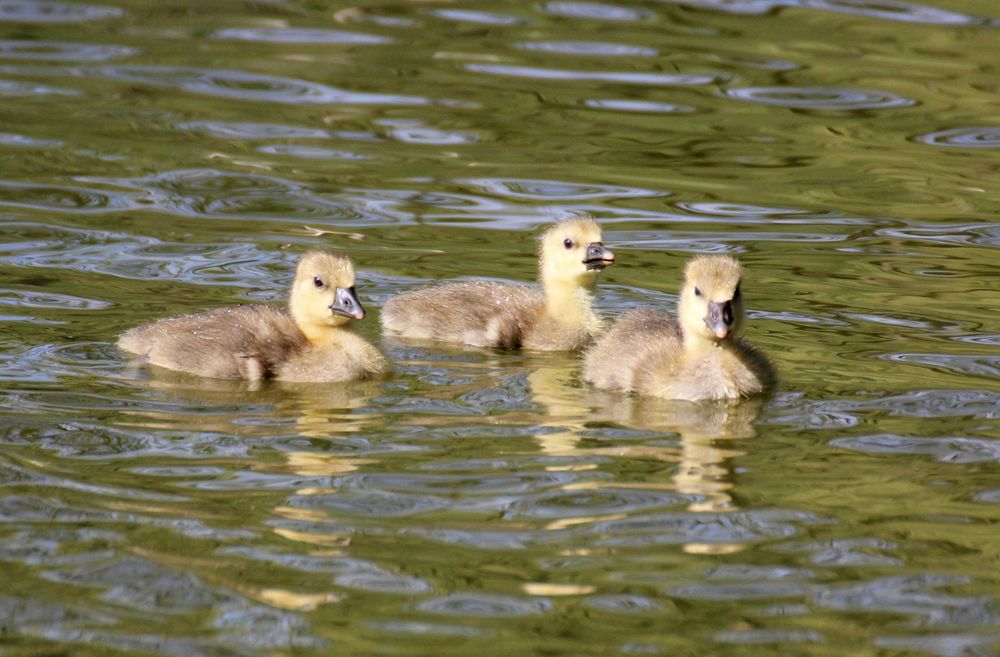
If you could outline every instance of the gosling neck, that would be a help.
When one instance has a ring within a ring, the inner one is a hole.
[[[300,322],[296,317],[296,322],[300,330],[310,344],[317,346],[333,344],[338,344],[349,338],[352,333],[349,323],[334,325],[325,324],[314,322]]]
[[[596,321],[596,315],[593,310],[593,297],[596,280],[595,276],[586,284],[581,284],[576,281],[548,281],[543,284],[546,304],[545,309],[548,315],[561,323],[577,326],[589,325]]]

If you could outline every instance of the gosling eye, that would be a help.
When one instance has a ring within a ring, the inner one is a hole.
[[[695,287],[694,290],[695,295],[699,297],[703,296],[702,295],[702,293],[698,287]]]
[[[321,288],[325,287],[325,283],[319,276],[315,276],[313,280],[314,286],[317,288]]]
[[[571,239],[567,238],[565,238],[563,243],[564,247],[568,250],[573,248],[574,244],[574,243]]]
[[[734,292],[733,298],[734,300],[739,299],[741,292],[740,287],[738,284]]]

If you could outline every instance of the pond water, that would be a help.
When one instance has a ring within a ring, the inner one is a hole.
[[[1000,655],[1000,144],[1000,10],[994,0],[749,0],[399,2],[100,0],[100,4],[0,0],[0,397],[0,655],[874,655]],[[442,279],[473,277],[529,282],[535,273],[535,237],[545,223],[585,212],[597,217],[619,262],[604,273],[596,300],[608,318],[640,304],[673,311],[683,263],[694,253],[734,253],[747,269],[748,338],[776,362],[782,387],[768,398],[737,404],[676,404],[592,391],[580,380],[578,356],[459,349],[381,340],[376,311],[392,293]],[[393,378],[377,383],[314,386],[215,382],[133,368],[113,344],[121,330],[155,318],[233,303],[282,302],[298,255],[313,247],[347,251],[359,265],[359,296],[373,313],[357,329],[380,343],[397,365]]]

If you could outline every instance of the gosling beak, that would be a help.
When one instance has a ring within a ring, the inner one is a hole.
[[[708,313],[704,320],[709,329],[713,332],[716,338],[720,340],[725,339],[731,332],[734,320],[733,310],[731,301],[724,302],[708,302]]]
[[[337,288],[335,301],[329,308],[333,313],[349,317],[359,320],[365,318],[365,311],[358,299],[356,295],[355,289],[353,286],[349,288]]]
[[[583,261],[587,270],[593,270],[600,271],[615,263],[615,257],[613,253],[605,248],[601,242],[593,242],[588,244],[586,251],[585,257]]]

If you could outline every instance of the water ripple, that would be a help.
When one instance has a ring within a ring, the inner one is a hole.
[[[77,90],[45,86],[34,83],[6,80],[0,80],[0,98],[9,97],[24,97],[48,95],[79,95],[83,93]]]
[[[1000,356],[987,356],[929,353],[896,353],[883,355],[879,358],[896,362],[919,364],[961,374],[974,375],[1000,379]]]
[[[431,529],[414,528],[406,531],[409,534],[448,545],[453,545],[482,550],[520,550],[528,548],[532,544],[542,541],[551,534],[544,535],[526,531],[468,530],[439,528]]]
[[[112,66],[86,70],[82,72],[133,84],[145,84],[179,89],[184,91],[240,100],[249,100],[289,104],[361,104],[424,105],[430,102],[426,98],[399,95],[350,92],[322,84],[291,78],[234,70],[165,66]]]
[[[618,56],[641,57],[654,57],[659,55],[659,50],[635,45],[594,41],[531,41],[514,43],[514,47],[523,50],[572,55],[593,56]]]
[[[862,15],[864,16],[898,21],[939,25],[968,25],[985,23],[985,19],[933,7],[894,0],[786,0],[789,6],[794,6]]]
[[[859,539],[836,539],[776,546],[772,548],[775,552],[788,553],[804,553],[810,555],[810,562],[817,565],[837,567],[902,566],[904,561],[884,553],[899,548],[897,543],[871,538],[861,538]]]
[[[929,133],[915,137],[917,141],[936,146],[971,148],[1000,148],[1000,127],[965,127],[943,130]]]
[[[178,123],[174,127],[181,130],[197,132],[215,137],[231,139],[304,139],[309,138],[324,139],[330,137],[330,133],[322,129],[267,123],[222,121],[205,120]]]
[[[388,128],[387,133],[393,139],[404,143],[454,145],[475,143],[479,141],[478,135],[469,131],[447,130],[441,130],[424,126],[419,120],[394,119],[396,120],[379,120],[377,124]]]
[[[164,502],[182,502],[188,499],[184,497],[116,487],[95,485],[78,482],[64,477],[50,476],[10,462],[5,459],[0,459],[0,487],[15,486],[19,488],[29,486],[37,486],[49,489],[62,489],[83,493],[123,499],[137,499]]]
[[[113,553],[109,546],[116,546],[124,540],[123,534],[113,531],[89,528],[49,527],[31,527],[6,535],[0,548],[0,560],[20,562],[29,565],[43,565],[47,567],[68,566],[105,560],[111,557]]]
[[[209,588],[194,576],[135,556],[123,556],[111,561],[94,565],[87,565],[64,571],[48,571],[45,578],[65,584],[96,586],[107,590],[101,597],[106,601],[137,609],[170,613],[208,611],[224,603],[233,601],[233,597],[229,594]]]
[[[413,594],[431,591],[431,585],[420,578],[388,571],[366,560],[339,556],[310,555],[242,546],[232,546],[218,550],[219,555],[238,556],[305,572],[314,573],[331,573],[335,575],[334,582],[340,586],[369,591],[375,593],[390,593]]]
[[[60,458],[105,461],[116,459],[132,459],[157,455],[169,458],[189,459],[203,457],[245,458],[250,451],[250,444],[223,434],[207,431],[196,434],[182,431],[162,431],[154,433],[148,430],[138,430],[134,431],[89,425],[66,423],[51,427],[33,428],[25,427],[25,425],[0,431],[0,444],[31,445],[54,454]]]
[[[440,18],[457,22],[488,25],[507,26],[511,26],[526,23],[525,19],[515,16],[494,12],[457,9],[438,9],[428,12]]]
[[[992,24],[991,20],[937,8],[894,0],[660,0],[664,2],[737,14],[754,15],[763,15],[784,7],[795,7],[830,11],[860,15],[868,17],[907,22],[946,25],[961,25]]]
[[[541,8],[545,13],[563,17],[622,22],[633,22],[651,18],[655,15],[647,10],[590,2],[582,2],[565,0],[545,3]]]
[[[670,492],[612,487],[603,487],[598,489],[586,489],[554,492],[521,499],[510,508],[505,517],[556,518],[568,518],[591,517],[610,514],[623,514],[666,506],[674,506],[691,503],[693,496]]]
[[[834,426],[852,426],[858,422],[857,412],[885,413],[898,417],[931,418],[966,417],[985,419],[994,419],[1000,417],[1000,394],[982,390],[930,390],[909,391],[897,394],[879,396],[868,399],[834,399],[810,401],[795,395],[784,396],[775,402],[774,411],[792,410],[792,414],[783,417],[787,419],[796,417],[801,418],[813,415],[824,417],[834,416],[842,419]]]
[[[598,545],[617,547],[687,543],[691,542],[721,544],[743,543],[774,538],[785,538],[801,533],[798,524],[826,524],[830,522],[812,513],[778,509],[761,509],[757,510],[726,513],[667,513],[641,516],[595,523],[586,530],[598,536]]]
[[[304,145],[296,144],[273,144],[258,147],[257,152],[268,154],[308,159],[337,160],[360,160],[369,159],[366,155],[335,149]]]
[[[199,520],[184,518],[156,517],[99,509],[72,506],[56,498],[46,498],[22,495],[7,495],[0,498],[0,523],[43,523],[49,526],[53,524],[71,524],[118,523],[137,526],[142,525],[169,529],[183,536],[214,541],[223,541],[234,540],[243,541],[259,537],[256,533],[248,530],[238,529],[229,530],[210,527]]]
[[[960,625],[995,626],[1000,620],[1000,614],[993,607],[993,600],[987,596],[956,596],[933,592],[932,588],[968,584],[967,578],[927,574],[881,578],[873,581],[841,586],[835,586],[817,592],[813,597],[814,603],[823,608],[855,613],[877,611],[919,616],[921,626],[951,626]]]
[[[338,478],[333,484],[344,488],[413,493],[441,493],[471,495],[506,495],[524,493],[558,486],[562,486],[579,481],[584,473],[590,479],[595,473],[553,472],[546,471],[493,474],[482,473],[447,475],[375,473],[356,474]]]
[[[395,634],[411,634],[423,636],[460,637],[473,637],[482,635],[486,632],[480,628],[458,625],[450,625],[438,623],[430,623],[415,621],[385,621],[383,622],[371,622],[366,625],[375,630]]]
[[[764,581],[760,582],[702,583],[675,587],[668,589],[667,594],[676,597],[691,599],[722,601],[749,600],[796,597],[802,597],[810,591],[810,586],[806,584],[790,582],[777,582]]]
[[[586,597],[583,601],[584,606],[606,612],[622,614],[662,613],[663,605],[656,601],[641,595],[627,594],[619,595],[598,595]]]
[[[190,283],[246,287],[257,290],[256,295],[264,294],[264,300],[280,299],[284,294],[275,284],[276,277],[281,284],[291,270],[293,258],[287,254],[261,251],[254,244],[174,244],[150,238],[139,238],[127,234],[101,231],[91,231],[24,222],[0,225],[0,233],[7,241],[0,244],[0,261],[20,266],[65,269],[73,271],[91,272],[138,280],[171,280]],[[275,267],[281,265],[286,273],[276,274]],[[113,250],[114,258],[107,257]]]
[[[24,135],[13,133],[0,132],[0,146],[23,148],[55,148],[63,146],[64,142],[57,140],[39,139]]]
[[[138,49],[121,46],[78,43],[38,40],[0,40],[0,58],[8,59],[48,61],[97,62],[127,57],[140,53]]]
[[[18,181],[0,180],[0,206],[27,208],[47,211],[81,213],[94,213],[132,209],[139,206],[138,196],[132,194],[75,186],[32,183]]]
[[[85,181],[136,189],[144,192],[143,207],[185,216],[221,218],[229,217],[270,219],[299,222],[303,219],[349,221],[364,217],[348,202],[321,197],[303,184],[273,176],[227,172],[212,169],[168,171],[139,178],[80,178]]]
[[[767,105],[807,110],[867,110],[914,106],[917,101],[876,90],[824,87],[751,87],[727,89],[724,93],[731,98]]]
[[[751,630],[736,630],[720,632],[712,636],[713,641],[721,643],[730,643],[743,645],[754,644],[799,643],[824,643],[824,636],[818,632],[807,630],[773,629],[759,628]]]
[[[880,636],[873,638],[873,646],[892,648],[894,652],[901,650],[916,653],[927,653],[941,657],[966,657],[980,655],[996,655],[995,647],[1000,641],[1000,633],[995,632],[985,633],[976,631],[964,633],[953,632],[937,633],[931,635],[889,636]]]
[[[588,99],[584,101],[584,105],[591,108],[630,112],[661,113],[675,114],[682,113],[691,113],[696,111],[695,107],[675,104],[627,99]]]
[[[344,491],[336,493],[293,496],[287,503],[290,507],[309,509],[367,517],[402,517],[432,512],[450,507],[451,503],[445,498],[427,495],[405,495],[398,493],[389,494],[365,491]]]
[[[983,439],[964,437],[915,437],[890,434],[874,434],[864,436],[833,439],[829,444],[836,447],[875,454],[910,454],[931,455],[938,461],[958,464],[1000,461],[1000,440]]]
[[[0,288],[0,305],[34,308],[63,309],[76,310],[96,310],[111,307],[115,304],[108,302],[69,295]]]
[[[638,188],[610,185],[579,183],[536,179],[491,178],[468,178],[454,181],[460,184],[473,186],[490,195],[508,198],[543,201],[560,200],[577,200],[611,198],[615,199],[626,198],[665,196],[669,193]]]
[[[521,598],[493,594],[477,593],[457,593],[446,596],[427,600],[417,604],[417,610],[429,613],[452,616],[493,618],[526,616],[549,612],[553,609],[553,604],[546,598]]]
[[[471,63],[464,65],[466,69],[473,72],[513,77],[552,80],[596,81],[626,84],[658,86],[682,86],[714,84],[723,80],[722,74],[708,75],[626,72],[612,72],[582,71],[509,65]]]
[[[322,44],[326,45],[335,44],[384,44],[394,42],[391,38],[361,33],[327,29],[293,28],[226,28],[212,34],[212,38],[258,42],[310,44]]]
[[[48,0],[0,0],[0,21],[6,21],[32,23],[49,23],[80,22],[120,16],[124,13],[122,9],[115,7],[100,6],[81,4],[70,4]]]

